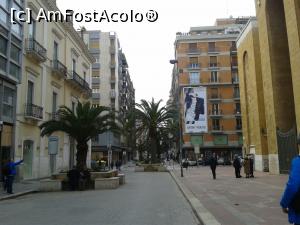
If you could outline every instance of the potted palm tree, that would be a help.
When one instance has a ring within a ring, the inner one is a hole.
[[[40,126],[41,132],[41,136],[50,135],[55,132],[59,131],[67,133],[68,135],[76,141],[76,146],[77,150],[76,155],[76,168],[81,172],[86,172],[87,168],[86,164],[88,149],[88,141],[97,136],[97,135],[109,130],[116,132],[118,129],[114,116],[109,110],[108,108],[100,106],[98,107],[92,107],[90,102],[83,103],[79,102],[74,112],[69,108],[65,106],[61,106],[57,112],[57,116],[53,119],[43,123]]]

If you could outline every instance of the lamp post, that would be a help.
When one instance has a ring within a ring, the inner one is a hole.
[[[179,82],[179,74],[178,70],[176,70],[176,74],[178,79],[178,84],[177,93],[178,103],[175,105],[177,105],[178,113],[179,132],[179,144],[180,160],[181,176],[182,177],[183,177],[182,156],[182,133],[181,120],[180,101],[180,90],[181,90]],[[172,65],[178,64],[178,60],[170,60],[170,64],[174,64]]]

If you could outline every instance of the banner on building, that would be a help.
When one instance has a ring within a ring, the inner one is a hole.
[[[187,87],[183,89],[184,99],[184,113],[185,133],[203,133],[208,132],[207,113],[207,92],[206,87]]]

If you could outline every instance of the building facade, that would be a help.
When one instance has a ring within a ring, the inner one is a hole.
[[[172,86],[170,95],[173,102],[177,102],[180,95],[181,127],[183,135],[183,145],[184,157],[194,158],[195,147],[200,148],[200,155],[206,160],[212,153],[216,153],[218,157],[223,157],[225,161],[230,161],[236,153],[242,155],[242,146],[243,142],[240,97],[236,43],[234,42],[249,18],[230,19],[217,19],[215,26],[201,27],[192,27],[189,33],[177,33],[175,44],[175,63],[173,71]],[[207,103],[207,112],[208,132],[194,133],[189,133],[185,130],[186,124],[183,108],[184,108],[185,95],[182,90],[187,87],[206,87]]]
[[[55,132],[49,137],[40,138],[40,130],[39,125],[43,122],[57,118],[57,111],[59,107],[63,105],[75,110],[78,101],[84,102],[90,100],[91,96],[91,67],[94,59],[89,53],[88,48],[73,27],[72,22],[57,23],[58,22],[34,22],[30,24],[24,24],[24,51],[21,83],[18,86],[17,117],[16,124],[15,147],[15,154],[16,158],[24,159],[24,163],[20,168],[20,176],[26,179],[45,177],[53,173],[63,170],[67,170],[75,165],[76,143],[67,134],[60,132]],[[56,5],[56,1],[52,0],[33,0],[31,1],[26,1],[26,7],[31,9],[36,14],[40,8],[53,11],[59,11]],[[88,162],[90,159],[90,150],[88,156]]]
[[[94,30],[92,31],[85,31],[81,32],[82,37],[88,45],[90,52],[96,60],[92,67],[92,86],[93,94],[92,102],[94,106],[105,106],[115,111],[120,121],[124,120],[128,112],[134,105],[134,89],[130,78],[127,61],[125,55],[120,47],[119,40],[115,32],[102,32],[98,30]],[[114,134],[111,132],[105,132],[93,140],[92,147],[92,158],[95,160],[103,159],[107,160],[110,149],[112,153],[112,160],[114,161],[124,159],[124,160],[130,155],[127,146],[124,145],[126,141],[123,135],[118,134]]]
[[[296,141],[297,131],[299,132],[300,124],[300,84],[299,71],[300,47],[299,43],[300,7],[300,2],[295,0],[279,1],[260,0],[256,2],[257,20],[250,21],[246,28],[238,39],[239,67],[243,72],[239,74],[243,81],[241,93],[244,104],[242,112],[245,117],[249,117],[249,121],[245,121],[244,127],[245,145],[248,152],[256,155],[256,167],[261,170],[269,171],[276,174],[288,172],[291,160],[298,152]],[[255,119],[260,122],[253,124],[252,119],[255,113],[254,109],[259,112],[259,118]],[[249,76],[257,79],[255,82],[249,78]],[[258,99],[249,97],[250,96],[258,96]],[[255,125],[257,129],[251,129]]]
[[[17,85],[22,81],[22,60],[23,38],[23,24],[19,23],[15,24],[10,23],[10,10],[12,7],[16,9],[23,10],[24,6],[24,2],[21,0],[14,0],[12,1],[4,0],[0,2],[0,166],[2,166],[2,161],[10,158],[14,158],[14,152],[15,146],[14,141],[16,125],[16,113],[17,91]]]

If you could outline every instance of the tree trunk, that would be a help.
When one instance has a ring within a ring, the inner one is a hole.
[[[88,148],[88,146],[86,142],[81,142],[83,143],[77,142],[77,152],[76,156],[77,168],[81,171],[83,171],[87,169],[86,163]]]
[[[155,138],[151,138],[151,146],[150,144],[151,148],[151,163],[157,163],[158,159],[157,161],[157,145],[156,140]]]

